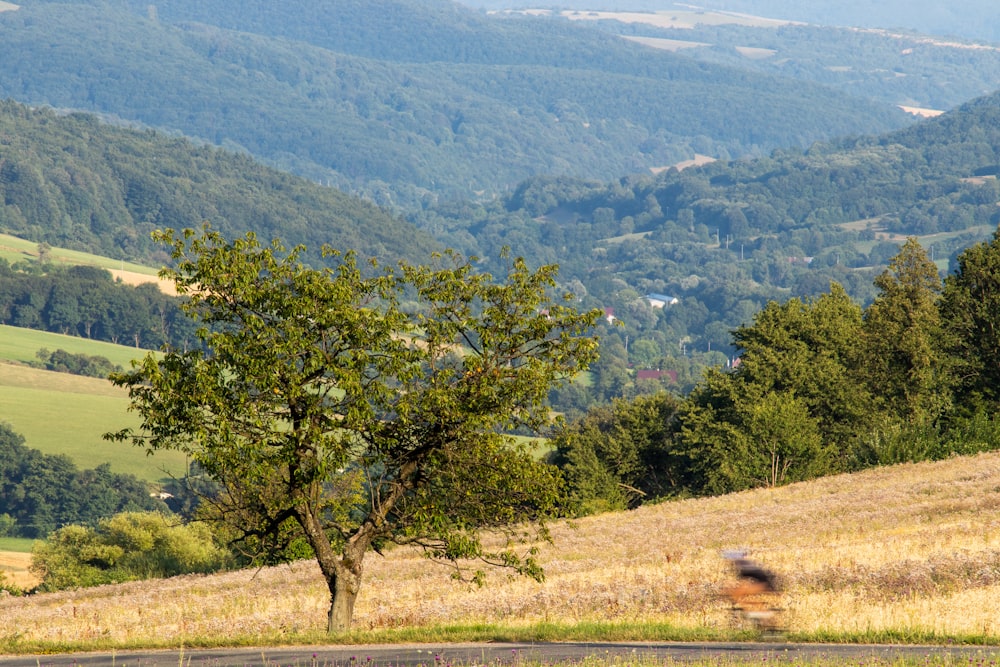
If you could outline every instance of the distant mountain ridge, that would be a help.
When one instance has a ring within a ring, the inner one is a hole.
[[[532,20],[491,18],[450,2],[401,0],[232,4],[221,0],[113,3],[80,1],[64,4],[27,0],[18,11],[0,12],[0,94],[29,104],[81,110],[170,131],[251,153],[273,165],[366,196],[381,204],[413,208],[436,200],[500,192],[535,174],[607,179],[679,162],[700,153],[722,157],[763,154],[779,146],[802,146],[838,135],[880,132],[904,126],[913,120],[890,106],[848,97],[823,87],[698,62],[574,26]]]
[[[1000,43],[1000,20],[994,0],[855,0],[839,0],[832,2],[793,0],[700,0],[696,4],[655,0],[561,0],[557,2],[543,0],[527,5],[522,1],[500,0],[459,0],[464,5],[479,8],[557,7],[561,9],[591,10],[667,11],[674,8],[730,11],[777,19],[793,20],[828,26],[846,26],[912,30],[928,34],[990,40]]]

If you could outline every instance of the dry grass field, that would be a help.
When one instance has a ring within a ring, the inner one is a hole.
[[[715,595],[730,577],[719,551],[740,546],[782,575],[786,590],[784,603],[790,636],[804,639],[855,638],[1000,640],[996,604],[1000,594],[1000,453],[934,463],[883,468],[775,489],[669,503],[553,525],[554,544],[541,547],[547,580],[542,583],[496,576],[482,590],[449,580],[450,571],[402,548],[370,557],[355,619],[358,630],[481,624],[518,628],[531,625],[611,622],[635,628],[647,624],[716,637],[731,626],[728,609]],[[0,600],[0,648],[49,645],[176,646],[211,642],[293,641],[322,632],[328,598],[317,568],[308,561],[293,565],[208,576],[194,576]]]
[[[0,551],[0,570],[6,583],[11,584],[22,589],[29,588],[38,584],[38,579],[33,573],[29,572],[31,557],[30,553]]]

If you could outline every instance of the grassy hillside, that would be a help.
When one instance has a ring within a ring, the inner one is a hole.
[[[138,418],[127,412],[128,402],[127,394],[111,385],[107,380],[46,371],[25,366],[23,362],[35,360],[35,352],[41,348],[66,350],[73,353],[104,356],[123,367],[146,351],[68,336],[4,326],[0,326],[0,418],[25,437],[26,445],[48,454],[66,454],[81,468],[92,468],[104,462],[110,463],[114,472],[129,473],[148,481],[156,481],[172,475],[179,476],[185,472],[184,456],[175,452],[163,452],[151,457],[140,450],[103,441],[103,433],[139,423]]]
[[[994,610],[1000,578],[1000,453],[933,463],[884,468],[780,488],[649,506],[627,513],[598,516],[552,526],[554,545],[540,545],[547,578],[543,584],[495,576],[480,590],[449,580],[450,570],[428,562],[416,552],[399,548],[369,560],[355,616],[358,641],[406,641],[409,628],[452,626],[452,633],[432,635],[457,639],[569,637],[619,639],[719,638],[733,636],[727,606],[715,595],[731,579],[720,550],[741,547],[782,576],[786,592],[783,601],[792,640],[1000,642]],[[329,595],[314,563],[202,577],[189,577],[0,601],[0,649],[17,650],[65,644],[118,646],[321,641]],[[69,605],[89,610],[79,619],[63,612]]]
[[[64,264],[68,266],[93,266],[107,269],[114,273],[136,274],[155,279],[158,269],[136,263],[112,259],[99,255],[57,247],[53,247],[48,250],[48,261],[57,264]],[[7,234],[0,233],[0,257],[12,264],[22,260],[32,262],[37,260],[39,243]]]
[[[0,325],[0,360],[5,361],[32,362],[39,361],[35,353],[42,348],[52,351],[62,349],[75,354],[84,354],[92,356],[103,356],[118,366],[127,367],[131,361],[145,355],[146,350],[138,350],[131,347],[77,337],[4,325]]]

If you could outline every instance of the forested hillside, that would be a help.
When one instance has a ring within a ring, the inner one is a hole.
[[[832,136],[878,132],[906,125],[911,119],[888,105],[852,98],[824,87],[703,63],[576,26],[528,19],[489,17],[444,1],[309,3],[146,2],[126,4],[97,2],[55,3],[33,0],[0,15],[0,94],[30,104],[83,110],[159,128],[167,128],[216,144],[245,150],[275,165],[391,205],[415,207],[442,196],[463,198],[499,191],[537,173],[606,179],[688,159],[699,153],[721,156],[762,155],[779,146],[802,146]]]
[[[486,206],[458,205],[416,215],[413,219],[448,244],[484,257],[494,257],[499,246],[508,245],[535,263],[560,262],[562,281],[588,305],[611,308],[622,326],[606,327],[602,358],[596,368],[598,382],[591,390],[608,397],[637,382],[629,368],[678,371],[661,379],[690,388],[692,352],[705,363],[724,363],[733,350],[730,331],[747,321],[769,301],[822,294],[836,280],[860,304],[875,296],[874,277],[897,251],[905,236],[919,236],[941,271],[954,267],[949,261],[957,252],[989,236],[1000,221],[1000,94],[976,100],[950,113],[893,134],[818,144],[805,151],[778,151],[764,159],[715,163],[648,177],[624,178],[610,184],[541,177],[524,183],[510,196]],[[677,298],[677,304],[657,308],[650,293]]]
[[[149,235],[152,229],[198,227],[203,221],[230,235],[252,230],[267,240],[279,236],[287,245],[304,244],[316,254],[324,242],[341,249],[355,249],[361,257],[375,256],[388,260],[402,257],[425,258],[438,244],[405,222],[357,198],[266,167],[251,158],[155,133],[120,129],[99,122],[95,117],[81,114],[59,115],[49,110],[34,110],[12,102],[0,102],[0,230],[32,240],[160,266],[166,258],[163,248],[153,245]]]

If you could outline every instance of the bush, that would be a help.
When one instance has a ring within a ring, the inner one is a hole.
[[[209,528],[202,524],[179,524],[176,518],[160,513],[126,512],[101,521],[95,529],[71,524],[52,533],[47,541],[36,546],[33,552],[32,570],[43,579],[38,590],[49,591],[153,578],[162,578],[188,573],[209,573],[224,569],[232,563],[231,553],[217,545]]]

